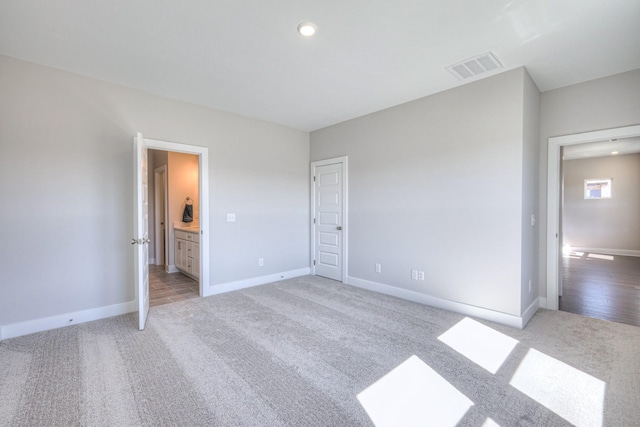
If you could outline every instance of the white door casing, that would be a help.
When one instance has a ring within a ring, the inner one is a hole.
[[[339,281],[345,281],[347,272],[347,249],[347,217],[346,213],[347,201],[347,157],[312,162],[311,172],[312,200],[311,223],[312,227],[311,240],[312,245],[311,250],[312,259],[311,264],[313,274]]]
[[[561,292],[559,287],[560,259],[561,252],[560,241],[561,226],[560,221],[560,198],[561,158],[560,153],[561,147],[585,143],[640,136],[640,125],[635,125],[624,127],[548,138],[548,160],[547,193],[547,268],[546,277],[547,281],[546,298],[546,308],[556,310],[560,307],[558,298]]]
[[[134,164],[135,196],[134,207],[135,211],[134,216],[134,237],[131,243],[135,245],[135,271],[136,293],[138,305],[139,321],[139,329],[143,330],[145,326],[149,310],[149,279],[148,272],[149,268],[148,249],[149,238],[148,221],[148,152],[145,141],[140,132],[134,139]]]
[[[154,204],[155,210],[154,214],[155,218],[155,241],[156,265],[165,265],[167,260],[166,251],[166,227],[167,223],[166,218],[166,212],[167,208],[166,203],[166,190],[167,186],[166,177],[167,166],[164,165],[154,169],[154,176],[155,202]]]

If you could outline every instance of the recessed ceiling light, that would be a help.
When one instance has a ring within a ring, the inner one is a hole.
[[[612,151],[611,153],[612,155],[616,155],[620,152],[616,151]]]
[[[317,31],[317,26],[314,24],[310,22],[303,22],[298,25],[297,29],[300,34],[306,37],[310,37],[314,35]]]

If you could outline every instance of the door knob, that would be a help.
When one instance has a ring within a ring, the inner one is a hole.
[[[342,228],[343,227],[339,226],[338,225],[337,230],[342,230]]]

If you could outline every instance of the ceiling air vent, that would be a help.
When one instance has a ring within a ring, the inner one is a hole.
[[[493,52],[491,52],[473,57],[447,67],[445,68],[459,80],[463,80],[477,76],[493,70],[504,68]]]

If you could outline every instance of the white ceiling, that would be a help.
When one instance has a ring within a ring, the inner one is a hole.
[[[621,72],[640,68],[640,0],[489,0],[485,1],[469,0],[187,0],[0,0],[0,54],[35,62],[169,97],[310,131],[461,85],[444,67],[478,54],[493,51],[508,70],[525,65],[540,89],[544,91]],[[296,33],[298,23],[309,20],[318,25],[318,34],[309,40]]]
[[[589,143],[571,145],[563,147],[563,160],[570,160],[597,157],[602,157],[614,155],[620,155],[640,153],[640,137],[618,139]],[[615,152],[617,154],[611,154]]]

